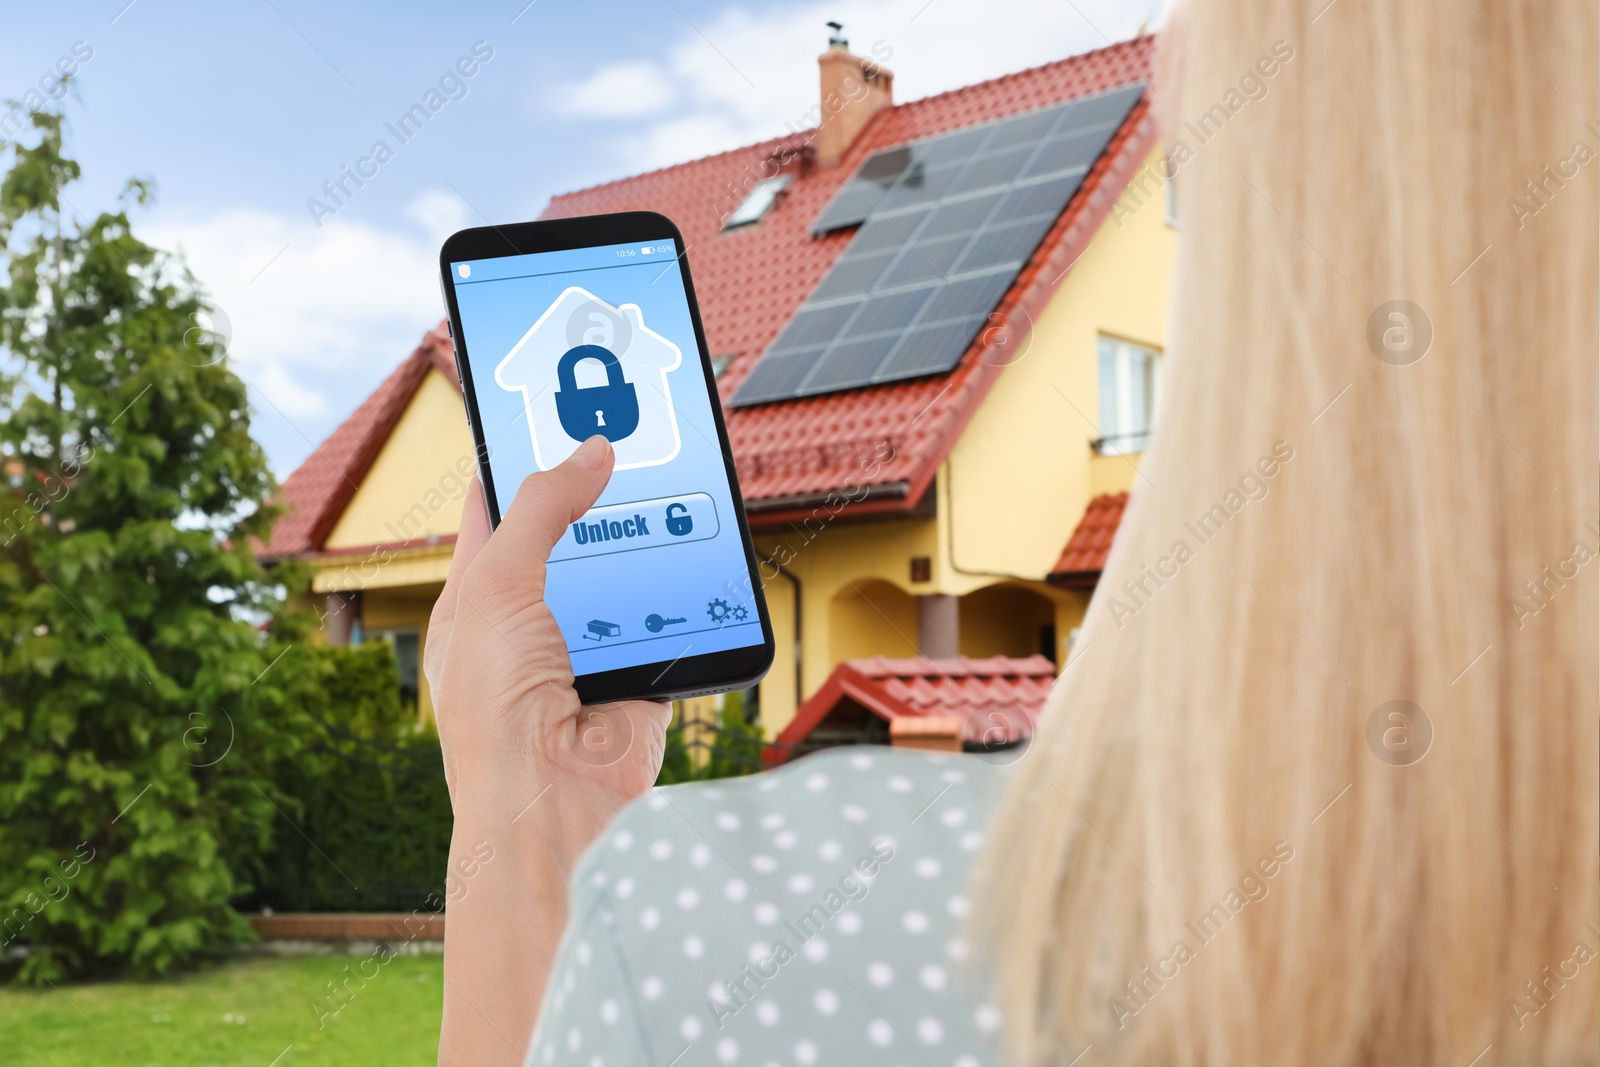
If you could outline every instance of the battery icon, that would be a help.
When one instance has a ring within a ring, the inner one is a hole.
[[[645,246],[641,248],[641,254],[645,255],[649,255],[654,253],[655,249],[649,246]]]

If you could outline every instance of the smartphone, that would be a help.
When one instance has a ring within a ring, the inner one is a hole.
[[[746,688],[761,680],[773,661],[774,638],[681,234],[671,221],[657,213],[633,212],[468,229],[450,236],[440,252],[440,268],[456,362],[491,527],[496,527],[526,475],[561,464],[588,436],[604,434],[615,449],[615,472],[594,507],[565,531],[549,557],[545,598],[565,639],[583,704],[635,698],[666,700]]]

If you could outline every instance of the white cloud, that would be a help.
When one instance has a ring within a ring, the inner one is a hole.
[[[405,215],[420,224],[435,247],[442,245],[445,239],[468,224],[470,213],[470,206],[456,194],[437,190],[429,190],[416,197],[405,207]]]
[[[408,205],[405,214],[420,225],[417,232],[389,230],[333,218],[316,230],[302,220],[250,209],[230,209],[205,219],[156,221],[140,229],[143,237],[161,248],[180,249],[232,327],[230,350],[237,373],[300,432],[314,442],[366,395],[351,397],[331,383],[352,374],[373,384],[443,316],[435,261],[440,240],[465,222],[467,208],[452,196],[428,191]]]
[[[561,95],[560,105],[568,114],[592,117],[635,117],[656,114],[667,109],[675,100],[675,87],[659,64],[651,62],[621,62],[603,66],[588,78],[565,89]]]
[[[826,43],[825,21],[843,15],[853,52],[878,57],[895,73],[895,99],[904,102],[1056,60],[1133,36],[1143,22],[1153,25],[1165,0],[1111,0],[1076,6],[1053,0],[865,0],[849,5],[825,0],[753,12],[735,7],[684,31],[677,39],[656,50],[661,58],[616,63],[558,91],[569,113],[618,119],[616,177],[733,148],[814,124],[819,87],[816,59]]]

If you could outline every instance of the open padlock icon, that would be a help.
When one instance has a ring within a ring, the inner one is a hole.
[[[668,505],[665,515],[665,526],[669,534],[680,537],[685,536],[692,532],[694,526],[692,517],[689,513],[687,506],[680,502],[675,502]]]
[[[640,414],[635,386],[624,379],[620,362],[613,352],[599,345],[585,344],[571,348],[563,355],[557,366],[557,390],[554,394],[560,424],[567,435],[579,442],[599,433],[613,443],[627,437],[638,427]],[[596,360],[605,367],[607,379],[606,385],[579,388],[576,383],[576,365],[586,359]]]

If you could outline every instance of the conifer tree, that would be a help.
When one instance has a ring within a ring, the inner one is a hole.
[[[247,388],[229,367],[221,338],[208,329],[202,292],[183,264],[135,237],[128,212],[151,197],[147,183],[130,181],[116,209],[85,218],[72,203],[80,166],[64,154],[61,115],[38,112],[28,146],[14,141],[0,190],[0,610],[0,946],[27,945],[19,978],[33,982],[107,973],[151,974],[250,937],[246,922],[227,905],[277,820],[270,770],[295,742],[311,679],[278,660],[294,637],[279,591],[251,551],[270,531],[272,479],[263,452],[251,435]]]

